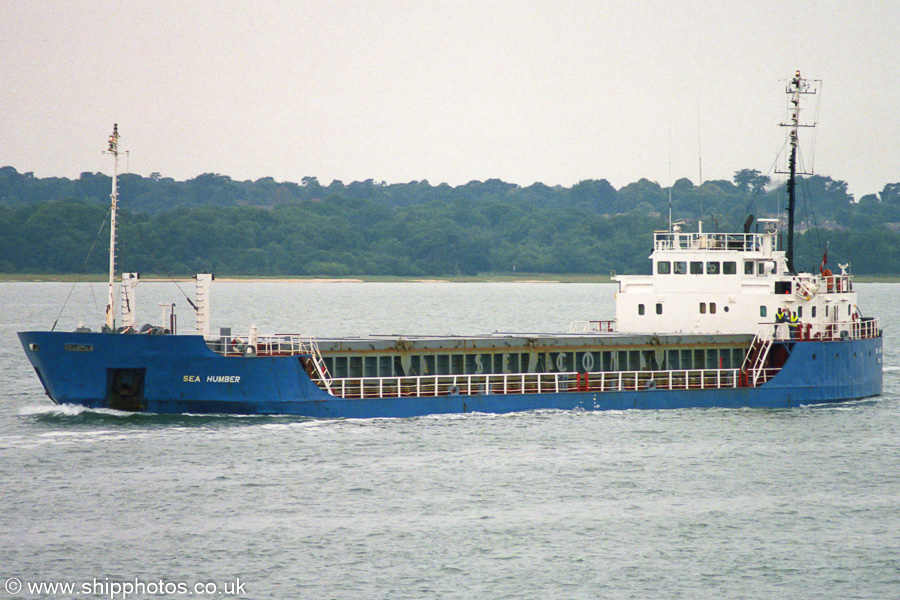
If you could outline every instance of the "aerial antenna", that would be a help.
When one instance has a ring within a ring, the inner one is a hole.
[[[669,180],[668,203],[668,232],[672,234],[672,189],[673,185],[672,180],[672,135],[671,122],[670,120],[668,133],[669,151]]]
[[[702,148],[701,125],[700,95],[698,93],[697,98],[697,107],[698,139],[698,159],[699,181],[698,185],[699,199],[699,208],[700,220],[702,221],[703,208],[702,189],[703,180],[702,173]]]

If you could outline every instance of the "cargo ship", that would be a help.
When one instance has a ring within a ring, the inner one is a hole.
[[[106,321],[100,331],[30,331],[17,334],[50,400],[59,404],[159,414],[265,414],[325,418],[407,417],[451,413],[502,413],[545,409],[604,410],[718,407],[780,408],[855,400],[879,395],[882,390],[882,331],[877,319],[860,312],[852,277],[843,265],[837,275],[826,268],[825,257],[817,274],[796,272],[793,263],[793,214],[801,95],[813,92],[813,84],[798,73],[787,83],[789,140],[787,248],[783,248],[778,219],[760,219],[751,233],[749,223],[738,233],[686,231],[676,224],[653,234],[650,275],[617,275],[616,319],[576,321],[566,334],[489,334],[477,336],[381,336],[313,339],[297,334],[234,333],[229,327],[210,333],[211,274],[196,275],[195,322],[191,332],[177,332],[175,314],[164,316],[163,323],[138,327],[135,314],[138,274],[126,273],[116,282],[115,268],[118,150],[119,136],[116,126],[108,142],[114,166],[111,200],[110,263]]]

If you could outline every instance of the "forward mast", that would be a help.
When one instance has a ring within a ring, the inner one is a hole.
[[[110,225],[109,268],[108,291],[108,300],[106,308],[106,327],[111,330],[115,329],[115,266],[118,195],[117,184],[118,158],[119,154],[118,146],[119,137],[116,123],[113,132],[109,137],[109,148],[104,153],[113,155],[114,165],[111,190]]]

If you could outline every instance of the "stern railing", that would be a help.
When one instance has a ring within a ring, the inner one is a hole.
[[[864,317],[860,319],[854,319],[847,321],[807,323],[799,322],[797,324],[768,322],[760,324],[758,336],[767,337],[775,341],[833,341],[867,339],[881,337],[880,321],[876,318]]]

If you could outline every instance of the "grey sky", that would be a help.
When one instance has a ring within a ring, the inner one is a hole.
[[[77,177],[82,171],[110,171],[109,159],[100,154],[113,123],[118,121],[131,172],[186,179],[211,171],[242,180],[268,176],[296,182],[303,178],[403,182],[426,179],[433,184],[497,178],[524,185],[539,181],[552,185],[606,177],[616,188],[644,177],[669,185],[670,131],[672,178],[698,179],[698,129],[702,143],[703,179],[729,179],[741,167],[768,172],[785,140],[777,124],[785,118],[784,81],[798,68],[804,77],[824,80],[815,151],[815,172],[847,181],[857,198],[900,180],[900,61],[897,57],[900,6],[895,2],[730,2],[699,0],[692,2],[511,2],[320,2],[132,2],[31,2],[0,0],[0,163],[43,176]]]

